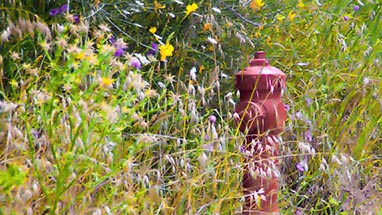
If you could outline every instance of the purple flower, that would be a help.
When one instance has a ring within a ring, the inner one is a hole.
[[[114,56],[117,57],[121,57],[124,53],[124,52],[123,48],[119,48],[115,51]]]
[[[208,116],[210,117],[208,118],[210,123],[214,124],[216,121],[216,117],[214,115],[210,115],[212,116]]]
[[[78,24],[80,20],[79,21],[80,17],[78,14],[74,14],[73,17],[74,23],[77,24]]]
[[[50,10],[49,15],[52,16],[58,16],[56,15],[60,14],[60,9],[58,8],[54,8]]]
[[[301,172],[304,172],[305,170],[303,166],[299,163],[296,164],[296,169]]]
[[[141,64],[139,60],[137,58],[133,57],[133,59],[132,57],[129,63],[129,65],[135,67],[136,69],[140,69],[141,68]]]
[[[158,45],[156,43],[152,42],[151,47],[151,48],[148,52],[147,54],[150,55],[155,55],[158,51]]]
[[[287,112],[288,111],[290,110],[290,106],[287,104],[284,105]]]
[[[311,98],[307,97],[305,99],[307,106],[310,106],[312,102],[311,103]]]
[[[203,149],[209,152],[213,151],[213,145],[211,144],[204,144],[202,147]]]
[[[303,213],[302,214],[301,210],[297,209],[295,213],[297,215],[302,215]]]
[[[69,9],[67,4],[62,5],[59,9],[58,7],[59,12],[61,15],[68,11],[68,9]]]
[[[60,7],[51,9],[49,13],[50,17],[51,16],[63,15],[66,11],[67,12],[69,8],[68,8],[67,4],[65,4]]]
[[[349,17],[345,15],[344,17],[343,15],[343,20],[346,21],[350,20],[350,18]]]
[[[357,11],[361,8],[357,5],[355,5],[353,8],[354,11]]]
[[[109,41],[111,44],[115,44],[116,40],[114,36],[112,36],[114,35],[110,36]]]
[[[209,135],[207,133],[205,136],[205,140],[208,141],[209,139]]]
[[[304,133],[304,137],[306,138],[308,142],[312,142],[313,140],[313,139],[312,135],[311,130],[309,130]]]
[[[295,113],[290,116],[291,121],[292,120],[296,120],[294,119],[299,120],[302,118],[302,113],[299,111]]]

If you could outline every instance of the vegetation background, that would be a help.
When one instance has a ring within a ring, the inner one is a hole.
[[[122,0],[118,1],[104,0],[83,1],[3,0],[0,4],[1,49],[0,54],[0,214],[240,214],[243,199],[241,191],[242,155],[240,150],[244,135],[237,131],[232,119],[233,108],[239,97],[234,88],[234,73],[246,67],[255,50],[265,50],[271,64],[287,73],[287,85],[283,100],[287,105],[289,117],[282,138],[280,205],[284,214],[380,214],[382,198],[381,133],[382,86],[381,81],[381,4],[372,0],[346,1],[268,0],[209,0],[193,1],[187,0],[145,1]]]

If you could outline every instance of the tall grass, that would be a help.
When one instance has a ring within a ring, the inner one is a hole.
[[[23,28],[24,19],[10,19],[9,26],[2,31],[0,102],[0,194],[0,214],[240,214],[243,201],[241,183],[243,155],[241,150],[244,134],[238,133],[232,119],[234,105],[238,99],[238,94],[233,87],[233,74],[247,66],[254,50],[265,50],[272,65],[287,73],[287,85],[283,100],[289,107],[281,149],[280,205],[284,214],[378,214],[382,200],[381,187],[381,77],[379,17],[380,7],[377,3],[332,1],[326,2],[284,1],[264,1],[264,5],[256,9],[251,9],[251,1],[212,1],[194,2],[199,6],[190,12],[191,1],[177,1],[171,2],[149,1],[99,1],[79,3],[69,1],[70,11],[50,18],[47,10],[34,20],[29,20],[32,28]],[[1,19],[7,19],[8,13],[4,12]],[[75,14],[81,15],[78,23]]]

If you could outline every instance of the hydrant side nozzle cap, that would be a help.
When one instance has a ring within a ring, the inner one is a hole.
[[[256,53],[255,51],[254,58],[250,61],[250,65],[253,66],[267,66],[269,65],[269,61],[266,58],[266,53],[263,51],[257,51]]]

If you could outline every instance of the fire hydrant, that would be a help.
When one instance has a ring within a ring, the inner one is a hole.
[[[242,184],[245,201],[242,215],[265,214],[279,214],[278,197],[278,183],[279,173],[278,166],[279,144],[280,144],[278,135],[282,132],[286,118],[286,111],[285,106],[281,100],[282,91],[285,87],[286,75],[278,69],[269,65],[265,52],[256,52],[253,59],[250,62],[250,66],[235,74],[236,78],[235,88],[240,91],[240,100],[235,109],[235,120],[240,129],[246,136],[242,149],[243,149],[245,163]]]

